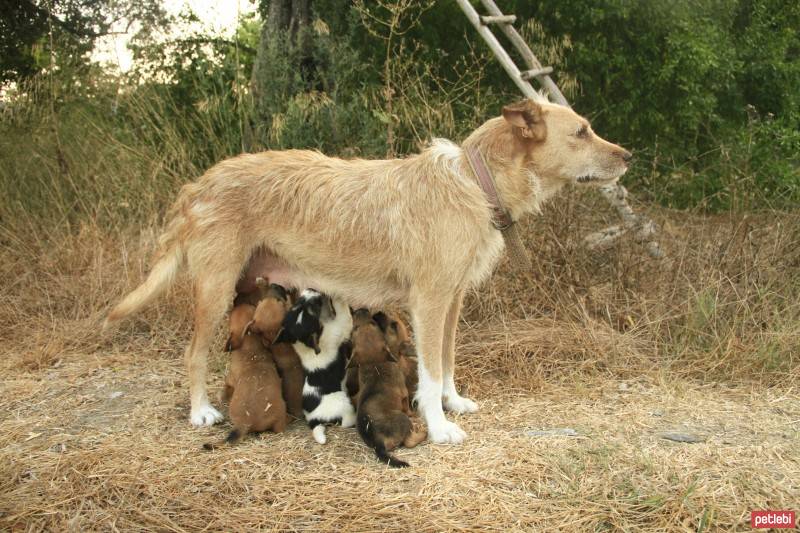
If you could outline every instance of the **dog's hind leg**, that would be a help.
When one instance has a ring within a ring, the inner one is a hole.
[[[217,327],[232,301],[239,272],[237,269],[226,272],[217,271],[196,280],[195,286],[194,334],[185,354],[185,361],[189,382],[191,405],[190,421],[195,426],[207,426],[220,422],[223,418],[222,414],[213,407],[208,400],[206,379],[207,371],[207,358],[210,344]]]
[[[446,420],[442,406],[443,384],[442,352],[444,329],[451,298],[450,294],[439,291],[431,291],[424,294],[416,294],[411,300],[411,312],[418,354],[419,382],[416,397],[416,401],[428,427],[429,437],[432,442],[458,444],[466,438],[466,434],[457,424]]]
[[[463,300],[463,291],[458,291],[454,296],[448,311],[444,329],[442,360],[443,370],[443,389],[442,400],[445,409],[457,413],[471,413],[478,411],[478,405],[473,401],[460,395],[457,391],[454,380],[455,364],[455,342],[457,327]]]

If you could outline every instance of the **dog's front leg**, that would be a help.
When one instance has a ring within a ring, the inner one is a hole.
[[[466,434],[457,424],[446,420],[442,406],[443,380],[442,367],[442,352],[444,329],[450,301],[449,295],[436,294],[413,299],[411,311],[414,331],[417,345],[419,382],[416,397],[417,404],[427,424],[429,439],[435,443],[460,443],[466,438]]]
[[[463,300],[463,290],[459,290],[453,298],[448,311],[444,328],[442,364],[443,368],[443,390],[442,399],[445,409],[457,413],[471,413],[478,411],[478,405],[473,401],[460,395],[457,391],[454,380],[455,364],[455,342],[457,327]]]

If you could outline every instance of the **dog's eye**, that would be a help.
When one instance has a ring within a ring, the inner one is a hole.
[[[584,125],[574,134],[578,138],[588,138],[589,134],[588,126]]]

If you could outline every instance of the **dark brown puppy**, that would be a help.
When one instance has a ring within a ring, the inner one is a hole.
[[[416,392],[418,383],[418,363],[416,350],[413,341],[406,325],[397,313],[391,312],[378,312],[372,316],[384,335],[388,349],[398,359],[398,363],[405,376],[409,396],[413,398]]]
[[[380,330],[367,309],[362,308],[352,312],[353,322],[353,330],[351,337],[354,351],[351,358],[351,362],[358,361],[365,364],[382,362],[387,360],[382,351],[386,344],[383,334]],[[357,406],[357,396],[359,389],[359,380],[358,363],[354,363],[347,368],[346,379],[346,390],[354,406]]]
[[[357,407],[357,428],[364,442],[372,448],[379,460],[397,468],[410,466],[407,462],[394,458],[388,452],[399,446],[414,447],[427,437],[427,431],[415,429],[409,416],[411,412],[408,391],[405,384],[405,377],[394,357],[388,350],[381,331],[372,319],[368,321],[359,319],[360,326],[353,331],[353,352],[349,367],[358,367],[359,387]]]
[[[289,414],[296,418],[303,419],[302,400],[302,392],[304,380],[304,374],[300,359],[293,347],[287,343],[274,343],[286,314],[291,307],[291,302],[286,290],[279,285],[273,284],[268,285],[264,278],[259,278],[256,282],[262,295],[261,299],[256,306],[252,324],[250,329],[254,334],[259,335],[264,343],[271,351],[282,380],[282,392]]]
[[[250,330],[256,310],[252,305],[242,304],[232,310],[230,320],[230,334],[227,345],[231,351],[230,368],[225,380],[224,397],[229,401],[229,415],[234,428],[225,440],[216,444],[208,443],[203,447],[210,450],[225,444],[237,444],[249,433],[271,430],[277,433],[282,432],[287,424],[286,405],[282,396],[281,381],[276,368],[272,353],[264,345],[260,337],[254,334]]]

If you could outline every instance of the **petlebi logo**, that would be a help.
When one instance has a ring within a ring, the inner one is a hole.
[[[751,527],[758,529],[765,529],[769,528],[780,529],[791,529],[795,527],[795,512],[786,510],[762,510],[751,512]]]

